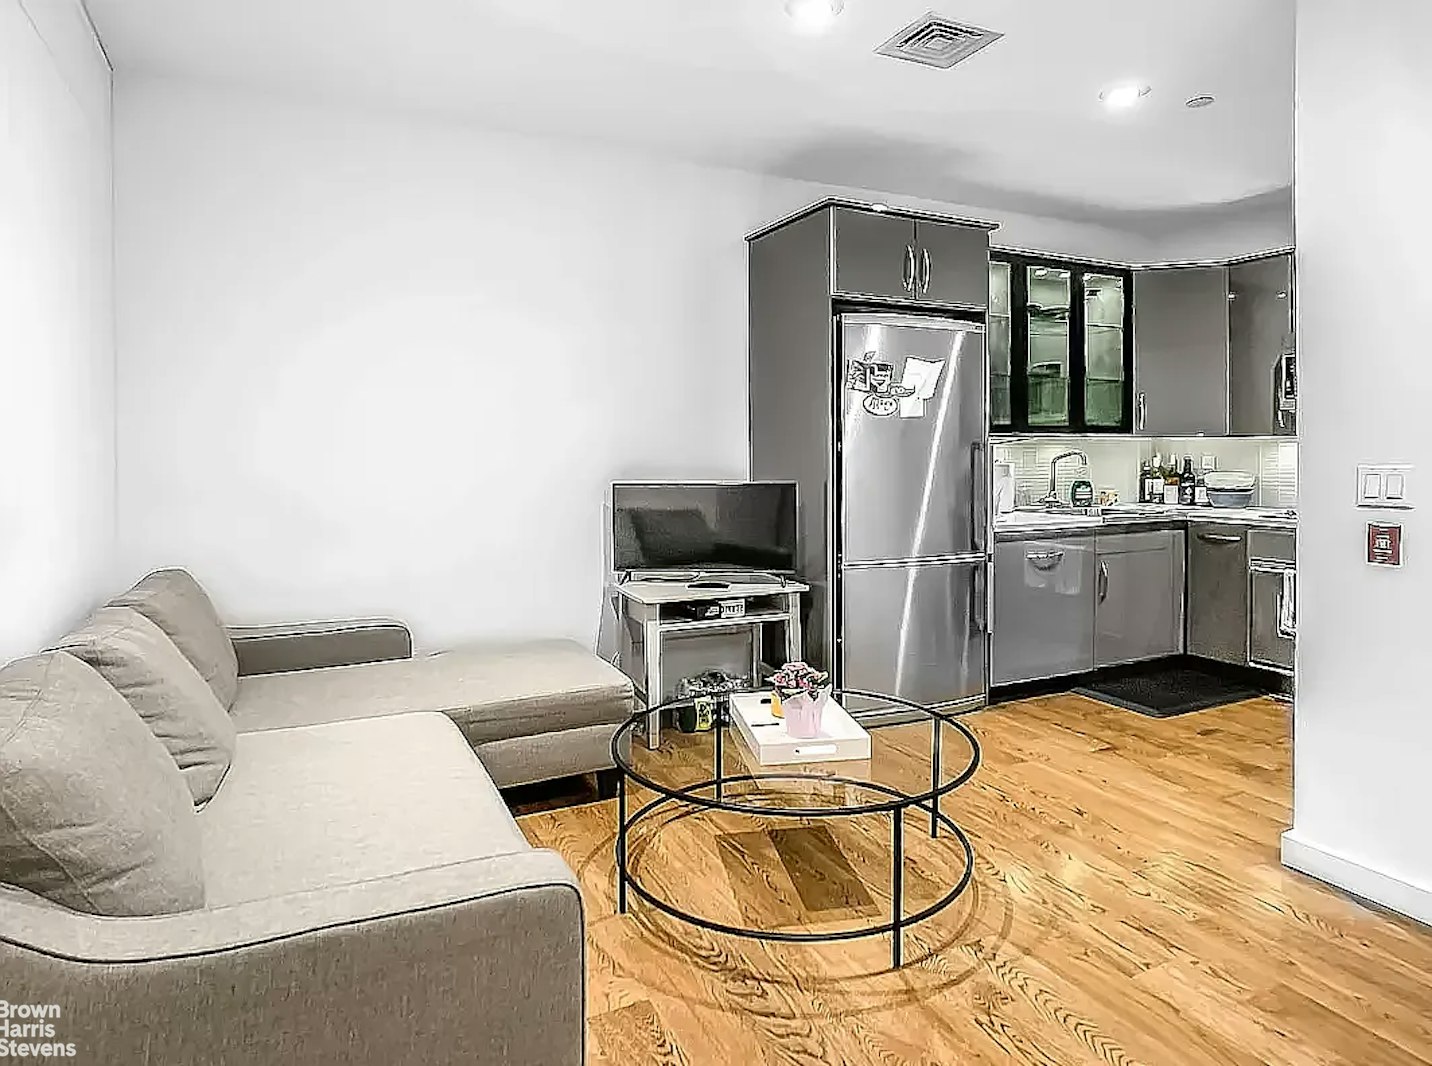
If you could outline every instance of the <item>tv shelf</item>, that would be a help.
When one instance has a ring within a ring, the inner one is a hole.
[[[752,632],[752,676],[758,676],[765,627],[775,625],[784,629],[784,661],[800,660],[804,657],[801,621],[801,597],[810,586],[792,579],[776,585],[768,579],[744,583],[733,579],[725,589],[693,588],[687,583],[665,580],[632,580],[614,586],[619,605],[622,664],[648,709],[663,702],[662,646],[666,637],[706,632],[726,632],[748,629]],[[717,602],[727,600],[743,600],[747,607],[743,617],[704,619],[685,618],[678,613],[682,605]],[[644,735],[649,748],[660,745],[660,714],[649,714]]]

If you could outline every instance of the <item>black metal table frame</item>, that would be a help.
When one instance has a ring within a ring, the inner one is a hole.
[[[903,959],[903,930],[946,909],[967,889],[974,871],[974,849],[961,827],[940,809],[940,800],[969,781],[980,765],[981,753],[977,739],[955,714],[883,694],[844,689],[838,695],[875,701],[885,706],[912,710],[928,717],[931,723],[931,789],[913,796],[891,786],[846,776],[781,770],[731,776],[724,774],[723,758],[729,708],[723,706],[712,727],[714,735],[714,778],[677,788],[665,786],[638,771],[624,749],[651,714],[659,714],[683,701],[672,701],[637,713],[615,732],[610,746],[618,774],[618,829],[616,847],[619,913],[628,913],[628,890],[669,916],[706,930],[751,939],[791,943],[834,942],[891,933],[893,968],[901,967]],[[642,886],[629,862],[628,835],[642,821],[668,806],[688,805],[693,813],[706,810],[769,818],[818,819],[889,813],[891,817],[892,863],[891,920],[870,926],[824,932],[796,932],[733,926],[689,913]],[[913,808],[930,813],[930,837],[937,838],[942,824],[956,839],[964,850],[965,872],[947,893],[917,913],[904,915],[904,814]],[[858,805],[807,807],[773,807],[727,800],[725,786],[744,782],[804,780],[846,784],[890,799]],[[945,726],[961,734],[971,747],[971,759],[963,771],[941,782],[942,737]],[[629,779],[656,794],[656,798],[628,815],[627,783]]]

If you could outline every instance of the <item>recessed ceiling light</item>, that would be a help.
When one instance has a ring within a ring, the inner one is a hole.
[[[1100,98],[1107,108],[1114,110],[1121,110],[1130,108],[1137,104],[1142,98],[1151,92],[1151,86],[1130,82],[1110,87],[1100,94]]]
[[[821,33],[830,29],[844,9],[845,0],[785,0],[785,10],[799,31],[807,33]]]
[[[1186,107],[1192,109],[1201,109],[1212,105],[1216,102],[1216,98],[1211,95],[1204,94],[1194,96],[1188,99],[1185,104]]]

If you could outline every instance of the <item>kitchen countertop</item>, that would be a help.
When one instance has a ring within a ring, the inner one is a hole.
[[[1012,541],[1058,534],[1062,535],[1103,530],[1129,531],[1166,528],[1184,528],[1191,522],[1213,522],[1276,530],[1296,531],[1297,521],[1286,510],[1255,508],[1178,507],[1163,505],[1126,505],[1101,515],[1088,515],[1025,511],[996,515],[993,529],[997,540]]]

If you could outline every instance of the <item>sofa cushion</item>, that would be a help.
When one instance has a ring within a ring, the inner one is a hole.
[[[209,685],[160,628],[134,609],[108,606],[97,611],[86,624],[65,637],[56,647],[80,659],[104,677],[129,703],[171,755],[184,776],[195,803],[206,803],[213,795],[229,767],[235,745],[235,727]]]
[[[91,668],[66,653],[51,652],[11,663],[0,670],[0,879],[75,910],[104,915],[131,916],[176,912],[203,907],[204,892],[199,828],[189,792],[174,762],[125,700]]]
[[[575,642],[557,640],[498,646],[470,646],[416,659],[243,678],[232,712],[239,728],[244,731],[420,711],[440,711],[454,720],[473,744],[597,725],[613,725],[626,721],[632,710],[632,684],[620,671]]]
[[[236,694],[238,670],[236,654],[231,641],[208,595],[191,575],[182,569],[167,569],[151,573],[128,591],[112,600],[111,606],[130,607],[138,611],[160,628],[175,644],[211,687],[222,705],[227,709],[232,705]]]
[[[241,734],[233,768],[215,799],[199,814],[209,906],[218,906],[385,877],[409,871],[530,849],[494,786],[453,722],[438,714],[413,714]]]

